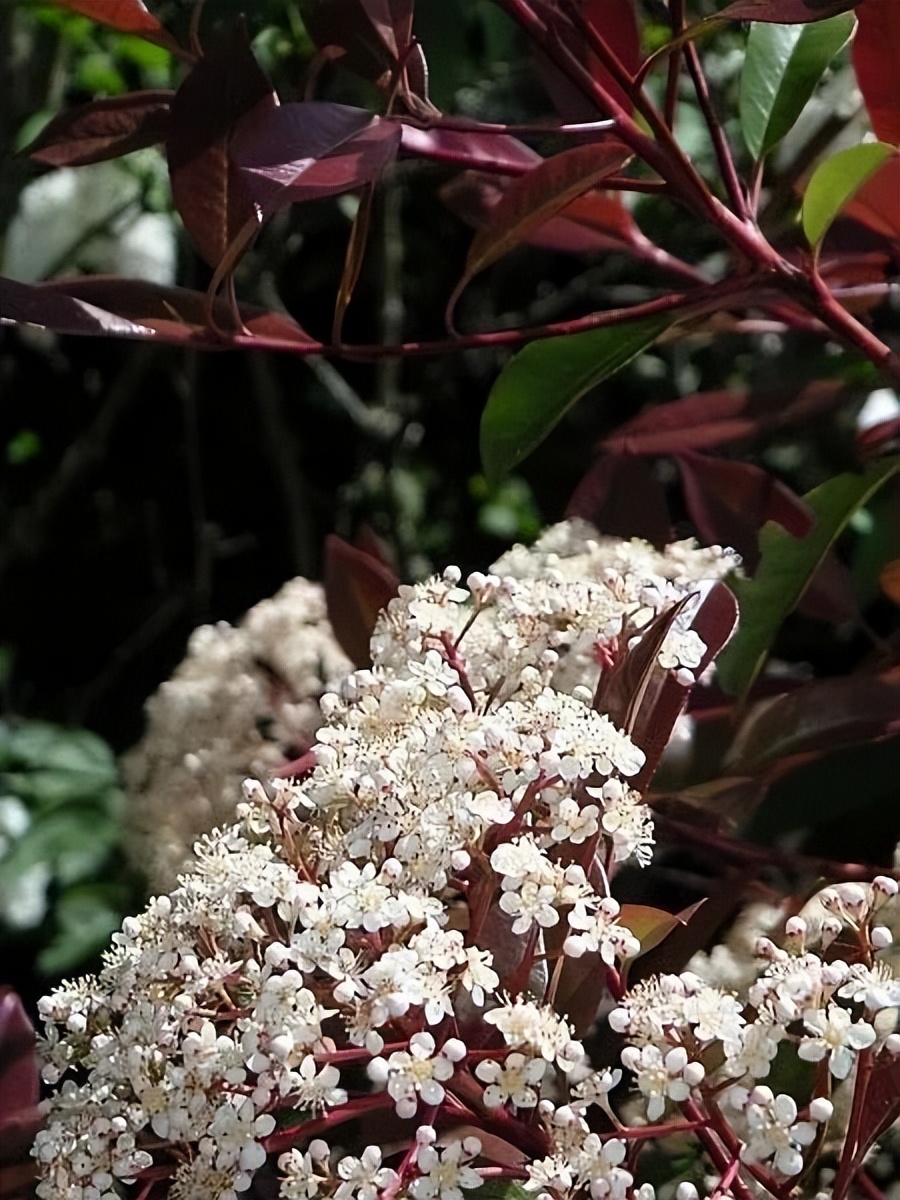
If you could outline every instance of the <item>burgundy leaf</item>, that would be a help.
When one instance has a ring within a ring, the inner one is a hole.
[[[640,33],[633,0],[578,0],[578,10],[583,18],[607,44],[629,75],[634,76],[641,63]],[[544,0],[540,13],[551,25],[554,34],[578,59],[594,79],[630,114],[633,106],[632,100],[588,46],[583,32],[559,17],[569,7],[558,0]],[[578,88],[541,52],[536,57],[539,73],[550,97],[559,112],[566,120],[581,121],[596,118],[597,110]]]
[[[726,390],[696,393],[651,408],[624,424],[602,442],[603,448],[612,454],[633,455],[660,455],[707,448],[758,435],[805,420],[835,405],[844,393],[843,383],[832,380],[819,380],[804,388],[793,398],[767,390],[761,394],[740,390]]]
[[[57,6],[79,14],[124,33],[143,35],[157,32],[162,28],[159,21],[148,10],[142,0],[51,0]]]
[[[843,215],[859,221],[889,240],[894,246],[900,239],[900,205],[897,200],[900,195],[900,154],[888,159],[852,198],[843,210]]]
[[[414,0],[361,0],[362,7],[382,43],[395,60],[403,56],[410,43],[412,35]]]
[[[473,171],[465,172],[444,184],[438,193],[448,209],[466,223],[477,229],[483,225],[503,196],[504,184],[497,176]],[[627,250],[628,246],[617,233],[603,232],[561,215],[552,218],[525,238],[528,244],[561,253],[595,253]]]
[[[812,516],[804,501],[768,472],[748,463],[712,458],[688,450],[674,456],[682,476],[686,501],[691,516],[704,540],[731,546],[741,554],[746,569],[752,574],[759,560],[759,530],[768,521],[774,521],[796,537],[804,537],[811,527]],[[804,615],[838,623],[852,619],[858,612],[847,570],[830,551],[817,570],[798,607]]]
[[[888,562],[879,573],[879,586],[884,594],[896,605],[900,608],[900,558],[895,558]]]
[[[631,963],[628,974],[628,984],[632,988],[636,982],[660,974],[678,974],[694,954],[712,941],[716,933],[727,924],[732,914],[743,902],[742,888],[738,879],[733,876],[722,881],[704,903],[695,905],[685,913],[686,919],[675,926],[664,940]]]
[[[365,110],[324,102],[302,102],[283,105],[273,110],[254,112],[241,123],[231,143],[231,156],[254,203],[267,214],[284,204],[336,195],[374,181],[385,166],[397,155],[401,133],[397,124],[374,117]]]
[[[542,161],[524,176],[510,183],[474,239],[468,255],[463,280],[458,290],[476,274],[507,253],[577,198],[594,187],[606,176],[619,169],[631,156],[628,148],[614,141],[600,144],[578,146]]]
[[[712,458],[688,450],[675,456],[682,477],[688,510],[703,539],[708,542],[728,545],[739,551],[750,571],[754,570],[759,558],[758,536],[760,527],[767,521],[775,521],[797,538],[806,536],[812,526],[812,514],[803,501],[772,475],[753,464]]]
[[[854,8],[860,0],[735,0],[716,15],[716,19],[727,19],[782,24],[809,23],[824,20]]]
[[[725,767],[734,773],[754,773],[776,759],[810,751],[822,753],[891,736],[900,732],[900,668],[894,668],[879,675],[855,675],[812,682],[790,693],[761,701],[752,707],[744,719],[728,754]]]
[[[69,295],[52,291],[45,286],[25,284],[0,276],[0,320],[39,326],[61,333],[84,335],[145,338],[154,336],[154,330],[147,326],[130,321],[116,314]]]
[[[640,460],[601,454],[596,458],[577,486],[566,508],[565,518],[581,517],[606,534],[625,538],[640,537],[658,546],[663,545],[671,539],[671,523],[662,488],[653,477],[650,468]]]
[[[420,56],[410,52],[412,41],[412,24],[414,0],[329,0],[308,6],[304,12],[304,25],[313,42],[321,49],[339,47],[342,52],[340,60],[347,68],[384,89],[392,86],[398,64],[404,62],[412,89],[420,95],[425,95],[425,77]]]
[[[660,613],[648,624],[640,630],[640,637],[634,646],[628,648],[622,647],[618,661],[603,670],[594,700],[594,709],[607,716],[616,727],[632,735],[637,744],[642,745],[634,734],[652,677],[664,675],[664,669],[658,666],[657,660],[660,649],[678,617],[688,602],[688,598],[684,598],[676,605]]]
[[[24,152],[37,161],[57,167],[85,165],[114,158],[165,140],[169,131],[169,111],[173,93],[169,91],[137,91],[84,104],[54,117]]]
[[[390,569],[376,557],[351,545],[332,533],[325,540],[324,585],[328,615],[336,637],[343,650],[358,668],[371,664],[369,643],[377,615],[399,591],[399,581]]]
[[[38,1103],[40,1090],[40,1076],[35,1053],[35,1031],[16,992],[7,986],[1,986],[0,991],[0,1083],[4,1099],[4,1110],[25,1108]]]
[[[202,345],[208,348],[225,348],[229,342],[207,328],[207,296],[201,292],[116,277],[93,276],[32,285],[0,278],[0,314],[4,319],[43,326],[60,333],[139,338],[155,337],[159,342]],[[316,344],[290,317],[253,306],[241,305],[239,311],[244,328],[252,335],[282,344]],[[219,299],[213,307],[213,315],[224,326],[227,316],[225,301]]]
[[[631,736],[646,754],[645,764],[632,782],[638,790],[645,790],[656,771],[677,719],[685,709],[691,690],[670,671],[657,671],[652,678],[639,708]],[[701,662],[693,673],[699,679],[731,638],[738,621],[738,607],[733,593],[724,583],[716,583],[703,598],[690,625],[705,644],[706,650]]]
[[[856,444],[857,450],[863,459],[872,458],[887,452],[893,452],[900,449],[900,415],[880,422],[856,434]]]
[[[401,145],[402,153],[504,174],[522,175],[542,159],[538,153],[510,135],[439,129],[425,129],[403,122]]]
[[[900,6],[896,0],[866,0],[857,4],[856,13],[858,25],[852,48],[853,63],[857,79],[875,134],[880,141],[900,146],[900,90],[897,85],[897,65],[900,60]],[[896,207],[897,195],[895,191],[894,199]]]
[[[229,141],[239,120],[254,110],[267,113],[278,105],[270,84],[253,54],[242,26],[195,64],[177,91],[171,104],[171,132],[166,144],[173,199],[187,229],[205,260],[216,267],[238,234],[255,214],[252,197],[229,153]]]

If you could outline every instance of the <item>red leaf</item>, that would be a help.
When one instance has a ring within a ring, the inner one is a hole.
[[[250,193],[229,155],[229,140],[239,120],[253,110],[267,111],[275,108],[278,102],[266,77],[252,53],[243,27],[237,29],[213,51],[199,60],[177,90],[171,105],[171,133],[166,144],[173,198],[186,227],[206,262],[216,267],[233,240],[255,213]]]
[[[900,156],[894,156],[886,161],[873,177],[869,179],[845,207],[842,215],[854,218],[895,243],[900,239]]]
[[[602,454],[592,464],[574,491],[565,510],[565,518],[582,517],[605,534],[627,538],[640,537],[657,545],[664,545],[671,537],[671,522],[662,489],[653,478],[649,468],[643,461]]]
[[[393,160],[399,147],[401,132],[398,124],[372,116],[368,111],[329,102],[301,102],[253,112],[240,124],[231,142],[230,153],[244,186],[256,205],[267,214],[284,204],[335,195],[374,181],[387,163]]]
[[[152,328],[133,322],[74,297],[49,290],[46,286],[25,284],[3,277],[0,281],[0,317],[4,321],[35,325],[61,333],[85,335],[143,338],[155,336]]]
[[[409,154],[498,173],[521,176],[541,160],[541,156],[517,139],[508,135],[438,129],[424,129],[404,123],[402,127],[401,152]]]
[[[619,143],[609,142],[575,147],[542,161],[526,174],[508,184],[497,202],[490,210],[486,221],[478,230],[469,250],[463,274],[447,305],[448,324],[457,299],[471,279],[540,229],[574,199],[595,186],[604,176],[614,173],[630,156],[630,151]]]
[[[725,767],[731,774],[756,773],[777,759],[808,752],[825,753],[844,747],[885,738],[900,732],[900,668],[894,668],[879,675],[857,675],[812,682],[790,693],[761,701],[752,707],[744,719],[727,756]]]
[[[856,444],[857,450],[863,459],[870,459],[884,453],[900,450],[900,415],[883,421],[856,434]]]
[[[12,1109],[25,1108],[38,1103],[40,1090],[40,1076],[35,1053],[35,1031],[16,992],[4,985],[0,990],[0,1080],[5,1105]]]
[[[449,210],[472,227],[479,229],[502,198],[505,184],[497,176],[473,171],[465,172],[451,180],[440,189],[439,195]],[[618,237],[592,229],[561,215],[551,219],[524,239],[529,244],[562,253],[592,253],[627,250],[627,245]]]
[[[173,93],[169,91],[138,91],[94,101],[77,107],[54,117],[24,152],[33,159],[56,167],[85,165],[114,158],[165,140],[169,131],[169,111]]]
[[[413,0],[330,0],[305,7],[303,25],[317,47],[338,46],[344,51],[340,61],[352,71],[382,86],[387,86],[398,62],[406,58],[411,41]]]
[[[141,35],[160,31],[162,27],[159,21],[147,9],[142,0],[51,0],[55,5],[84,16],[122,32]]]
[[[0,277],[0,311],[4,319],[42,326],[60,333],[137,338],[154,338],[165,343],[204,345],[208,348],[226,348],[229,341],[208,330],[206,323],[207,296],[203,293],[187,289],[161,286],[146,281],[97,276],[30,285]],[[247,332],[260,338],[284,344],[316,344],[292,318],[254,306],[242,305],[239,310],[243,325]],[[212,313],[224,326],[228,315],[224,300],[217,300]]]
[[[880,141],[900,146],[900,91],[897,84],[897,72],[900,61],[900,4],[895,0],[863,0],[856,8],[858,26],[853,44],[852,57],[857,79],[875,134]],[[893,194],[896,226],[899,191],[895,189]]]
[[[632,732],[632,738],[645,753],[646,761],[640,772],[631,783],[638,790],[645,790],[655,773],[678,717],[685,709],[691,689],[679,681],[673,672],[660,670],[655,673],[640,705]],[[716,583],[703,598],[689,627],[696,632],[708,648],[693,674],[699,678],[728,642],[738,623],[738,606],[732,591],[724,583]]]
[[[333,534],[327,537],[325,543],[324,583],[328,615],[339,644],[354,664],[360,668],[370,665],[369,643],[378,613],[398,594],[399,580],[382,561],[363,550],[357,549]]]
[[[810,23],[826,19],[853,8],[860,0],[735,0],[715,16],[718,18],[784,24]]]
[[[610,453],[626,455],[660,455],[707,448],[754,436],[804,420],[833,406],[841,396],[844,387],[839,381],[819,380],[804,388],[793,398],[768,389],[762,393],[727,390],[695,393],[651,408],[621,426],[601,444]]]
[[[640,34],[633,0],[578,0],[580,14],[604,40],[628,73],[633,77],[641,64]],[[587,45],[584,34],[566,21],[552,18],[561,10],[560,0],[548,0],[542,7],[542,16],[550,17],[554,33],[579,60],[597,83],[601,84],[629,114],[634,105],[629,96],[612,77]],[[565,119],[574,121],[589,120],[596,116],[596,107],[542,54],[537,54],[539,72],[550,97],[559,112]]]
[[[776,478],[760,468],[748,463],[709,458],[691,451],[685,451],[675,456],[682,476],[686,502],[692,518],[704,541],[732,546],[738,550],[750,571],[754,570],[759,558],[758,539],[759,528],[768,520],[776,521],[795,537],[803,537],[812,527],[813,516],[805,503]]]

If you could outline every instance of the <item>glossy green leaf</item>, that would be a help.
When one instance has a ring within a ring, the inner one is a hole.
[[[854,27],[853,13],[845,13],[824,21],[803,25],[753,24],[748,38],[740,88],[740,122],[745,141],[753,156],[758,159],[768,153],[793,126],[831,60],[847,44]]]
[[[778,629],[803,595],[815,571],[856,510],[866,503],[885,482],[900,470],[900,458],[882,460],[863,475],[848,473],[833,478],[803,497],[815,515],[816,525],[803,539],[795,538],[777,524],[769,521],[760,532],[761,559],[755,577],[750,580],[735,579],[732,584],[740,604],[740,621],[737,633],[718,659],[717,672],[720,685],[730,694],[741,694],[749,688],[762,667]]]
[[[861,144],[839,152],[819,165],[809,182],[802,202],[801,219],[804,232],[810,244],[814,246],[821,242],[834,220],[846,204],[896,151],[895,147],[879,142]]]
[[[659,316],[626,324],[533,342],[513,357],[501,373],[490,393],[481,423],[480,445],[483,467],[489,480],[495,481],[522,461],[539,445],[572,405],[594,386],[613,374],[655,341],[673,321],[672,316]]]

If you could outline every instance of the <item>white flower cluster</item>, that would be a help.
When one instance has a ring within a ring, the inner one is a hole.
[[[652,1131],[623,1127],[610,1106],[623,1072],[592,1068],[562,999],[588,986],[595,1011],[607,988],[619,1000],[608,1021],[629,1040],[622,1059],[656,1122],[670,1105],[694,1106],[744,1141],[746,1164],[791,1174],[826,1106],[803,1110],[759,1084],[782,1042],[843,1078],[861,1053],[895,1053],[895,1034],[875,1030],[875,1010],[897,1004],[896,983],[875,965],[833,966],[800,944],[770,955],[746,1003],[690,975],[658,978],[624,991],[625,969],[641,948],[609,886],[619,862],[649,863],[653,823],[629,782],[645,764],[643,750],[592,705],[597,678],[657,615],[683,603],[733,563],[720,553],[586,540],[585,530],[562,527],[461,587],[458,570],[401,591],[375,626],[372,669],[349,674],[338,693],[326,696],[309,772],[293,781],[247,782],[238,822],[204,836],[176,889],[124,923],[99,975],[64,985],[43,1001],[45,1080],[57,1086],[47,1126],[35,1142],[42,1200],[167,1196],[172,1200],[233,1200],[243,1192],[292,1200],[459,1200],[489,1179],[518,1181],[540,1195],[651,1199],[654,1189],[634,1183],[637,1151]],[[692,629],[678,626],[675,644],[663,643],[658,670],[685,669],[704,658]],[[848,916],[864,932],[892,881],[878,880]]]
[[[224,622],[198,628],[191,637],[185,659],[146,704],[147,731],[138,745],[123,758],[123,780],[128,802],[126,844],[133,863],[156,890],[174,888],[178,872],[185,867],[196,839],[217,825],[233,822],[243,781],[248,775],[264,775],[306,750],[322,720],[318,699],[352,668],[328,624],[323,589],[299,577],[285,584],[275,596],[254,606],[236,627]]]

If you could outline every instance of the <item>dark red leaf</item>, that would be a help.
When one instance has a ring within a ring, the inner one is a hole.
[[[171,131],[166,146],[174,202],[201,254],[211,266],[216,266],[243,227],[255,214],[251,193],[229,154],[229,141],[240,119],[254,110],[264,113],[275,108],[278,103],[269,82],[253,55],[244,28],[237,28],[211,52],[198,61],[174,95],[171,107]]]
[[[674,456],[681,472],[686,502],[691,516],[704,541],[732,546],[741,554],[746,569],[752,574],[759,560],[759,530],[767,521],[774,521],[796,537],[804,537],[811,527],[812,516],[804,501],[773,476],[753,464],[712,458],[688,450]],[[817,570],[798,607],[805,615],[833,622],[847,621],[857,614],[857,610],[847,570],[830,552]]]
[[[656,455],[703,449],[762,434],[809,418],[832,407],[840,398],[844,389],[840,381],[820,380],[806,387],[793,397],[769,389],[760,393],[730,390],[697,393],[651,408],[618,428],[601,446],[611,453],[626,455]]]
[[[463,274],[447,305],[446,318],[450,326],[456,301],[471,279],[524,241],[532,237],[573,200],[595,186],[604,176],[612,174],[630,157],[630,151],[620,143],[606,142],[601,144],[578,146],[541,161],[523,176],[508,183],[478,230],[469,250]]]
[[[95,276],[31,285],[0,278],[0,314],[4,319],[43,326],[60,333],[138,338],[154,338],[165,343],[204,345],[209,348],[224,348],[229,341],[210,331],[206,324],[207,296],[203,293],[187,289],[163,286],[140,280]],[[239,310],[244,328],[252,335],[282,344],[315,344],[296,322],[289,317],[254,306],[242,305]],[[223,326],[228,316],[224,300],[217,300],[212,313]]]
[[[325,540],[324,586],[329,619],[339,644],[354,664],[361,668],[371,664],[369,643],[377,615],[399,591],[399,580],[385,563],[363,550],[357,549],[332,533]]]
[[[55,167],[84,165],[114,158],[165,140],[169,131],[169,109],[174,92],[168,91],[143,91],[97,100],[60,114],[50,122],[23,153],[38,161]]]
[[[400,60],[405,60],[410,46],[412,27],[413,0],[320,0],[304,10],[304,26],[317,47],[339,46],[344,52],[341,62],[357,74],[384,87],[389,85],[395,68]]]
[[[879,586],[884,594],[896,605],[900,607],[900,558],[895,558],[888,562],[879,573]]]
[[[900,156],[893,156],[885,162],[873,177],[869,179],[844,208],[843,215],[861,222],[876,232],[887,238],[894,244],[900,239]]]
[[[368,111],[328,102],[302,102],[287,104],[268,111],[260,109],[242,121],[231,143],[230,152],[243,184],[254,203],[267,214],[284,204],[336,195],[374,181],[386,165],[397,155],[401,133],[398,124],[372,116]]]
[[[726,6],[720,13],[716,14],[718,18],[781,24],[809,23],[826,19],[853,8],[860,0],[733,0],[732,4]]]
[[[40,1089],[40,1075],[35,1052],[35,1031],[16,992],[4,985],[0,990],[0,1087],[4,1100],[4,1109],[15,1110],[28,1107],[38,1102]]]
[[[900,4],[895,0],[863,0],[856,9],[858,25],[852,48],[852,58],[857,79],[875,134],[880,141],[900,146],[900,90],[897,83],[897,71],[900,60]],[[900,193],[894,191],[894,206],[896,210]]]
[[[142,0],[51,0],[55,5],[84,16],[122,32],[141,35],[157,32],[162,28],[159,21],[148,10]]]
[[[436,129],[424,129],[406,123],[402,124],[401,153],[408,154],[503,174],[522,175],[542,160],[541,156],[520,141],[508,135]]]
[[[154,336],[154,330],[148,326],[141,325],[69,295],[51,291],[44,286],[25,284],[3,277],[0,281],[0,318],[5,321],[36,325],[61,333],[85,335],[145,338]]]
[[[680,972],[695,953],[710,944],[718,930],[722,929],[743,900],[739,878],[732,876],[719,884],[705,902],[695,905],[684,914],[686,920],[677,924],[663,941],[631,963],[628,974],[628,983],[632,988],[637,981],[656,975]]]
[[[879,675],[857,675],[812,682],[790,693],[761,701],[752,707],[744,719],[727,756],[726,769],[735,774],[758,772],[776,759],[807,752],[827,753],[843,747],[891,736],[900,732],[900,668],[894,668]]]
[[[863,459],[869,459],[888,452],[893,452],[900,449],[900,416],[888,419],[868,428],[857,434],[856,439],[857,450]]]
[[[662,488],[653,477],[649,467],[640,460],[601,454],[592,464],[577,486],[567,505],[565,514],[566,518],[581,517],[590,522],[603,533],[624,538],[640,537],[660,547],[670,540],[671,522]]]
[[[685,451],[675,456],[682,477],[686,501],[690,514],[702,537],[707,542],[728,545],[739,551],[749,571],[754,571],[759,556],[758,531],[766,521],[775,521],[797,538],[802,537],[812,528],[812,514],[803,501],[772,475],[753,464],[707,457],[691,451]]]
[[[578,0],[578,8],[582,17],[604,40],[628,73],[633,77],[641,64],[640,34],[633,0]],[[555,34],[579,60],[593,78],[630,114],[633,106],[630,96],[611,76],[588,46],[584,33],[558,17],[568,7],[557,0],[547,0],[541,6],[542,16],[550,20]],[[598,111],[578,88],[543,54],[536,55],[540,75],[550,97],[559,112],[566,120],[579,121],[594,119]]]
[[[656,771],[677,719],[685,708],[692,689],[678,681],[674,672],[658,670],[654,675],[640,705],[632,732],[632,738],[646,754],[645,764],[632,782],[638,790],[645,790]],[[735,630],[738,620],[738,607],[734,595],[725,584],[716,583],[703,598],[690,625],[708,648],[693,674],[699,678],[725,646]]]
[[[685,598],[676,605],[662,612],[640,630],[640,637],[634,646],[622,650],[616,663],[602,672],[594,701],[596,710],[610,719],[615,726],[629,733],[641,746],[634,733],[653,675],[663,677],[664,669],[658,666],[657,657],[665,639],[687,602]]]

